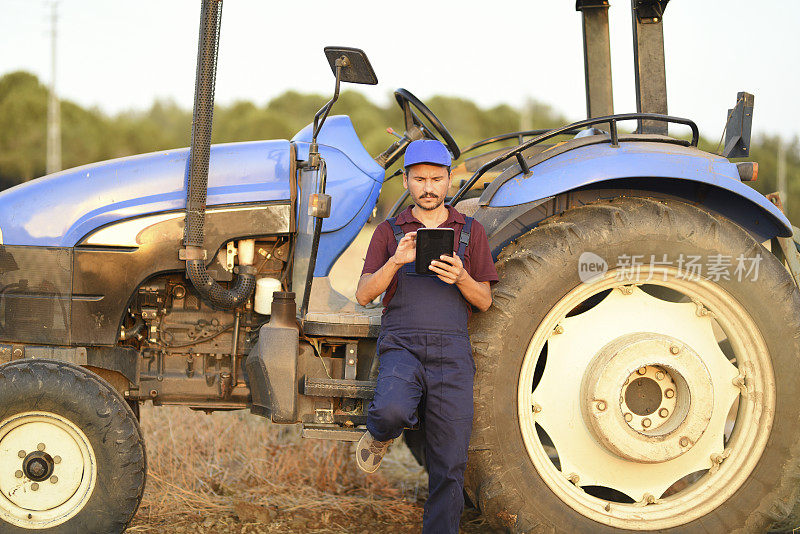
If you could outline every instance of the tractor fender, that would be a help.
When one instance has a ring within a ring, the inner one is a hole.
[[[725,158],[690,147],[673,144],[649,142],[626,142],[614,147],[606,143],[583,146],[545,159],[532,168],[528,175],[523,175],[517,165],[508,168],[486,188],[474,207],[474,215],[484,226],[495,254],[510,240],[536,226],[542,219],[594,200],[616,196],[649,196],[659,198],[677,198],[706,208],[736,222],[761,243],[776,236],[791,237],[792,225],[782,212],[757,191],[741,182],[736,166]]]

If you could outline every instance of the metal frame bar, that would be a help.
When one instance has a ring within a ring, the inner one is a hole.
[[[663,12],[668,0],[631,0],[632,14],[634,61],[635,85],[637,113],[654,113],[666,115],[668,112],[663,30]],[[638,132],[668,135],[668,123],[650,120],[639,120]]]
[[[517,158],[525,150],[541,142],[574,129],[580,129],[603,123],[608,123],[610,127],[610,138],[611,146],[615,147],[619,146],[619,138],[617,126],[617,122],[629,120],[643,120],[682,124],[690,127],[692,131],[692,138],[690,146],[696,147],[699,140],[699,131],[697,125],[691,120],[672,116],[649,113],[630,113],[599,117],[576,122],[569,125],[551,130],[528,141],[489,161],[480,167],[473,175],[458,191],[451,199],[450,203],[454,206],[477,181],[480,177],[493,167],[513,157]]]
[[[577,0],[575,9],[582,12],[582,24],[586,97],[587,118],[602,116],[613,115],[613,91],[610,46],[609,27],[608,0]]]
[[[550,131],[550,129],[534,129],[507,133],[487,138],[472,144],[461,150],[462,155],[468,152],[490,144],[516,138],[520,144],[524,142],[524,137],[528,137],[541,135]],[[563,132],[563,135],[576,135],[580,130],[569,130]]]

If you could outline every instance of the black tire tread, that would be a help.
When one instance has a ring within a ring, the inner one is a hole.
[[[101,433],[104,445],[110,449],[112,455],[122,460],[116,467],[115,472],[106,479],[98,471],[98,483],[91,498],[85,507],[90,508],[97,492],[112,489],[100,487],[101,482],[114,485],[113,492],[116,498],[113,510],[99,510],[99,514],[80,513],[62,525],[36,532],[59,534],[76,532],[89,533],[123,532],[133,518],[140,504],[145,488],[147,461],[143,436],[135,415],[128,404],[110,384],[95,374],[81,367],[69,363],[56,361],[23,359],[0,366],[0,392],[12,390],[24,403],[0,403],[0,421],[16,413],[38,409],[43,404],[62,402],[64,410],[74,413],[88,409],[95,413],[97,429],[83,428],[88,437],[89,431]],[[0,532],[31,532],[0,521]],[[0,399],[6,396],[0,393]]]

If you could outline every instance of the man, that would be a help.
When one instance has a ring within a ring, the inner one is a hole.
[[[356,448],[357,464],[365,471],[374,473],[391,442],[406,429],[424,422],[426,463],[429,474],[429,494],[423,517],[423,533],[457,533],[463,505],[463,479],[473,415],[473,377],[475,370],[466,322],[473,308],[486,311],[492,303],[490,284],[498,280],[484,229],[481,224],[443,203],[450,184],[451,156],[442,143],[433,139],[410,142],[405,154],[403,183],[415,203],[395,218],[381,223],[376,229],[369,247],[356,293],[357,301],[363,306],[385,291],[381,331],[378,341],[379,371],[375,395],[367,417],[367,430]],[[418,276],[414,272],[416,230],[422,227],[455,229],[454,253],[431,262],[430,267],[436,276]]]

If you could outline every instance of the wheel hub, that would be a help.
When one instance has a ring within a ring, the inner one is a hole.
[[[37,450],[28,454],[24,460],[22,472],[26,477],[35,482],[40,482],[50,478],[53,472],[55,465],[53,458],[45,452]]]
[[[554,490],[572,496],[576,487],[603,487],[613,489],[642,504],[658,498],[677,481],[690,474],[711,468],[713,455],[724,454],[726,418],[740,390],[732,383],[738,372],[719,347],[710,314],[700,314],[696,302],[671,302],[654,297],[635,286],[618,288],[612,277],[589,288],[580,285],[554,308],[533,336],[520,380],[520,419],[529,454]],[[564,316],[605,287],[615,286],[602,300],[583,312]],[[636,415],[626,399],[641,413],[654,409],[656,396],[646,380],[633,384],[640,378],[657,381],[665,398],[650,415]],[[547,355],[540,379],[534,379],[541,354]],[[589,501],[600,506],[600,515],[607,518],[606,502]],[[639,516],[640,506],[630,508],[630,517]],[[656,422],[661,409],[667,409],[665,420]],[[552,449],[544,449],[543,438],[552,443]],[[644,417],[650,417],[650,427],[645,429]],[[716,306],[713,294],[703,293]],[[698,286],[691,282],[690,297]],[[580,501],[587,495],[579,491]],[[725,331],[740,332],[734,327]]]
[[[593,359],[583,378],[583,416],[594,435],[605,448],[622,458],[645,463],[665,462],[684,454],[698,441],[707,428],[713,409],[714,390],[709,371],[695,352],[679,340],[666,335],[649,332],[641,332],[621,336],[605,345]],[[604,407],[616,405],[617,409],[599,409]]]
[[[93,490],[96,478],[96,461],[90,444],[84,433],[72,423],[58,415],[40,412],[29,412],[11,417],[0,424],[0,518],[19,526],[44,528],[36,525],[50,525],[67,519],[83,506]]]

